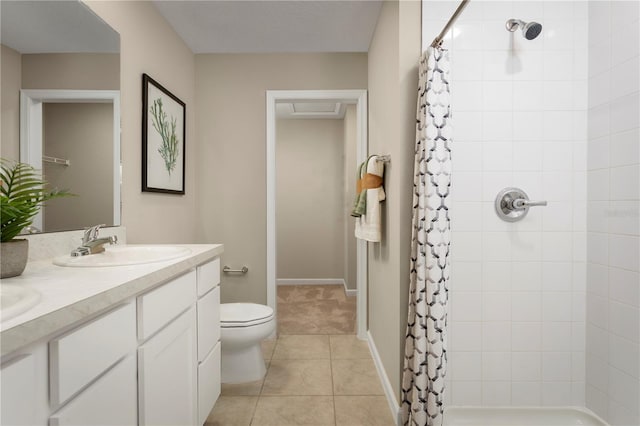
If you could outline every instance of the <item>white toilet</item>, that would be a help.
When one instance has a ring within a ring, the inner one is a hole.
[[[275,332],[275,316],[272,308],[264,305],[249,303],[223,303],[220,310],[221,332],[221,379],[223,383],[241,383],[260,380],[265,376],[266,369],[261,347],[261,342]]]

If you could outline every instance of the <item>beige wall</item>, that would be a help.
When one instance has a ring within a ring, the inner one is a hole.
[[[1,44],[1,55],[0,60],[1,70],[0,74],[1,86],[1,137],[0,156],[13,160],[19,160],[19,121],[21,77],[21,62],[20,53]]]
[[[196,211],[196,160],[198,149],[195,133],[195,110],[194,55],[157,10],[152,2],[136,1],[121,2],[85,1],[87,5],[116,31],[120,34],[121,141],[123,170],[122,203],[122,223],[127,229],[127,238],[130,243],[196,242],[197,238]],[[182,196],[141,192],[141,105],[142,73],[147,73],[186,104],[186,174],[185,183],[186,195]]]
[[[350,216],[354,203],[356,189],[357,147],[357,118],[355,105],[348,105],[345,112],[345,116],[343,122],[343,131],[344,148],[343,152],[344,160],[344,188],[343,193],[344,201],[343,214],[346,219],[344,223],[344,261],[345,265],[344,278],[348,289],[357,289],[357,260],[356,251],[357,243],[354,235],[355,229],[355,219]]]
[[[343,120],[331,119],[277,119],[276,132],[276,159],[277,179],[276,183],[277,267],[277,278],[292,279],[344,278],[344,244],[345,218],[343,205],[344,201]]]
[[[22,54],[3,45],[2,50],[2,157],[19,160],[19,133],[20,89],[37,89],[118,90],[120,86],[120,75],[119,54],[99,54],[77,53],[53,54]]]
[[[199,151],[198,162],[199,198],[198,210],[201,233],[200,242],[221,242],[225,244],[223,263],[232,266],[248,265],[250,272],[243,276],[223,276],[221,297],[224,302],[240,301],[266,303],[266,90],[367,89],[367,54],[331,54],[222,54],[196,55],[196,82],[198,89],[196,104]]]
[[[369,51],[369,153],[390,154],[392,159],[385,169],[386,200],[382,205],[382,243],[369,245],[369,328],[385,369],[395,393],[399,400],[406,323],[409,273],[409,257],[411,226],[411,210],[413,159],[417,78],[417,65],[420,53],[420,1],[385,1],[383,6]]]
[[[55,54],[22,54],[22,89],[62,89],[85,90],[120,90],[120,57],[118,53],[113,54],[101,53],[59,53]]]
[[[44,151],[46,155],[70,160],[70,167],[43,162],[44,177],[52,187],[68,189],[77,196],[48,201],[44,210],[43,230],[49,232],[84,228],[97,224],[113,224],[113,108],[111,103],[45,103],[43,109],[43,127]]]
[[[85,110],[82,104],[67,104],[45,103],[43,110],[43,154],[70,159],[73,165],[67,168],[43,162],[43,172],[46,180],[54,187],[69,189],[78,197],[51,200],[44,211],[43,232],[79,229],[97,224],[114,225],[113,207],[113,108],[111,104],[88,104]],[[55,53],[51,54],[22,54],[22,89],[91,90],[120,90],[120,55],[105,53]]]
[[[400,401],[401,378],[403,362],[408,310],[409,288],[409,275],[411,248],[412,212],[413,198],[413,175],[415,144],[418,77],[418,65],[421,53],[421,1],[408,1],[400,0],[399,19],[398,95],[399,99],[398,110],[400,114],[398,142],[392,152],[396,163],[398,180],[396,188],[398,192],[397,209],[396,214],[398,219],[399,251],[398,271],[399,275],[399,316],[400,322],[398,326],[400,361],[398,368],[397,392]],[[376,311],[381,311],[385,308],[378,306]]]

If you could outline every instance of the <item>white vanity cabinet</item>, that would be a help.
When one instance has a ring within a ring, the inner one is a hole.
[[[212,261],[198,267],[197,272],[197,287],[198,299],[197,303],[198,329],[197,343],[198,349],[198,424],[202,425],[206,420],[220,394],[221,388],[221,377],[220,366],[221,362],[220,323],[220,260],[217,258]]]
[[[197,403],[197,348],[196,287],[196,271],[194,270],[148,293],[138,297],[138,339],[143,342],[138,350],[139,388],[139,425],[196,425]]]
[[[22,351],[10,360],[3,363],[0,372],[1,397],[0,406],[0,425],[31,426],[46,426],[48,422],[49,411],[48,402],[47,357],[47,345],[43,343],[32,348]]]
[[[110,369],[70,402],[50,417],[49,426],[126,425],[135,425],[137,420],[137,400],[136,359],[134,355],[129,355]]]
[[[220,294],[220,278],[219,257],[209,262],[159,288],[138,298],[138,341],[149,340],[141,344],[138,350],[139,392],[139,425],[203,425],[220,393],[220,323],[219,316]]]
[[[220,259],[216,257],[196,267],[192,266],[180,275],[141,294],[137,293],[102,313],[86,321],[4,356],[0,370],[1,396],[0,425],[56,426],[129,425],[203,425],[220,393]]]
[[[135,330],[136,313],[134,304],[128,303],[99,316],[49,341],[38,344],[32,350],[24,352],[2,366],[2,413],[0,425],[47,425],[54,426],[128,424],[135,424],[137,420],[137,372],[135,359],[132,355],[136,347]]]
[[[196,425],[197,401],[196,348],[196,325],[195,308],[191,307],[188,311],[183,314],[138,349],[139,375],[139,425]]]
[[[50,418],[49,426],[65,426],[95,424],[135,424],[137,419],[136,386],[136,365],[133,353],[136,347],[136,311],[134,303],[127,303],[49,342],[49,372],[50,406],[54,413]]]
[[[105,314],[59,337],[52,339],[49,344],[50,403],[52,409],[56,410],[85,387],[130,353],[136,348],[136,336],[135,332],[136,312],[134,303],[129,303]]]

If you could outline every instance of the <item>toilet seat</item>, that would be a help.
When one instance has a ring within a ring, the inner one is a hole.
[[[271,321],[274,315],[273,309],[271,307],[263,305],[251,303],[226,303],[221,304],[220,315],[221,327],[226,328],[239,328],[248,327],[265,323]]]

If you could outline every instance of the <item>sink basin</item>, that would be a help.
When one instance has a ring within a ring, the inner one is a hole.
[[[0,319],[3,321],[14,317],[28,310],[39,302],[41,297],[40,293],[35,290],[18,285],[6,284],[2,284],[0,287]]]
[[[101,253],[90,255],[77,257],[65,256],[54,258],[53,262],[55,265],[67,267],[101,267],[133,265],[165,261],[188,255],[192,252],[189,248],[174,246],[150,245],[127,245],[119,246],[105,247],[105,251]]]

